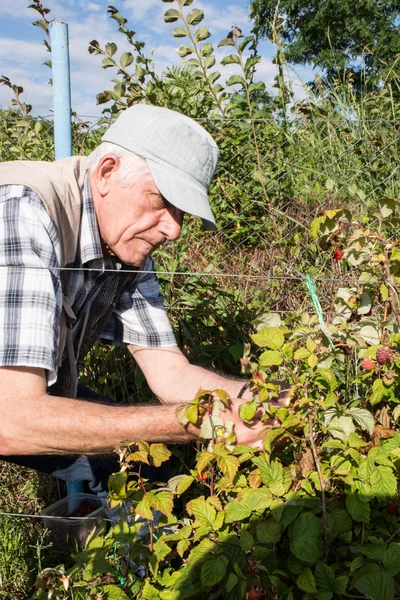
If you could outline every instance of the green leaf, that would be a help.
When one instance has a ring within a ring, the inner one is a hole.
[[[259,468],[262,481],[269,489],[274,495],[279,496],[283,496],[286,491],[286,486],[284,480],[284,473],[282,467],[278,462],[274,462],[269,465],[263,457],[257,457],[252,460]]]
[[[216,61],[215,56],[211,55],[213,56],[209,56],[206,58],[205,59],[203,64],[205,69],[209,69],[213,67],[215,65]]]
[[[353,581],[353,587],[363,594],[371,600],[393,600],[394,596],[394,581],[392,575],[386,571],[380,571],[378,572],[364,574]]]
[[[341,577],[336,577],[334,582],[333,589],[336,594],[340,597],[341,597],[346,594],[345,593],[347,588],[348,582],[348,577],[346,576],[339,576]]]
[[[283,346],[284,342],[284,333],[281,328],[273,327],[265,327],[258,332],[258,333],[251,335],[251,337],[255,344],[261,347],[267,347],[273,350],[279,350]]]
[[[310,593],[316,593],[317,591],[315,583],[314,577],[311,570],[306,567],[302,571],[297,578],[296,581],[297,586],[303,591]]]
[[[368,523],[370,516],[370,508],[368,500],[361,496],[356,494],[349,494],[346,498],[346,507],[352,518],[357,522],[361,522]]]
[[[133,64],[132,63],[134,59],[132,53],[128,52],[124,52],[121,56],[120,60],[120,64],[122,68],[125,68],[131,64]]]
[[[352,448],[356,448],[368,446],[367,442],[364,441],[358,434],[354,433],[350,433],[348,440],[348,446]]]
[[[256,533],[257,539],[260,543],[269,544],[273,544],[279,542],[281,536],[281,532],[282,528],[281,523],[271,520],[261,521],[256,525]]]
[[[383,560],[383,564],[385,568],[391,575],[396,576],[400,571],[400,545],[395,543],[387,549],[384,555]]]
[[[318,562],[315,568],[315,581],[319,591],[331,592],[334,584],[335,578],[334,572],[331,567],[322,562]]]
[[[108,600],[129,600],[129,598],[123,590],[119,587],[115,585],[105,585],[103,586],[102,587],[102,591],[105,595],[104,597]]]
[[[186,506],[187,510],[190,515],[194,515],[200,525],[204,526],[208,528],[212,528],[216,517],[216,511],[202,496],[189,502]]]
[[[376,379],[373,384],[373,388],[372,386],[373,391],[369,399],[370,405],[374,405],[378,403],[384,398],[390,394],[389,390],[386,388],[382,380],[380,379]]]
[[[115,65],[115,63],[113,59],[106,57],[102,60],[101,67],[102,65],[102,68],[114,67]]]
[[[201,27],[195,31],[194,34],[194,41],[197,43],[201,41],[203,41],[209,38],[211,34],[210,33],[209,29],[206,27]]]
[[[211,556],[204,561],[201,568],[201,580],[202,586],[206,587],[210,587],[221,581],[225,575],[227,567],[229,562],[227,557],[222,555],[217,556]]]
[[[189,35],[189,31],[184,27],[176,27],[173,31],[173,36],[177,38],[186,37]]]
[[[161,464],[169,459],[171,455],[171,453],[165,445],[160,443],[150,444],[149,456],[151,465],[157,467],[161,466]]]
[[[144,518],[145,519],[153,520],[153,514],[151,508],[150,500],[148,495],[147,495],[142,498],[142,500],[135,506],[135,510],[136,514]]]
[[[166,490],[162,490],[155,492],[148,492],[149,499],[152,507],[167,516],[171,516],[173,507],[173,493]]]
[[[187,15],[186,20],[186,22],[188,26],[196,26],[202,21],[204,17],[204,12],[199,9],[194,9]]]
[[[179,495],[183,494],[192,484],[195,480],[194,476],[188,475],[182,475],[176,489],[176,493]]]
[[[178,50],[178,54],[181,58],[185,58],[187,56],[191,54],[195,51],[195,48],[193,46],[185,45],[181,45],[179,49]]]
[[[247,422],[251,422],[256,413],[258,409],[258,405],[256,401],[252,400],[254,401],[245,402],[247,403],[240,405],[239,410],[239,415],[243,420]]]
[[[346,410],[346,415],[350,415],[359,426],[366,431],[372,436],[375,424],[373,415],[367,410],[355,407]]]
[[[178,10],[174,9],[168,9],[165,13],[163,19],[164,17],[164,22],[168,23],[172,23],[175,22],[180,19],[180,13]]]
[[[236,474],[240,465],[239,459],[233,455],[227,454],[222,454],[217,457],[217,464],[223,474],[227,477],[229,481],[232,481]]]
[[[122,499],[126,498],[126,494],[127,472],[121,472],[111,475],[108,481],[108,486],[111,497],[115,500]]]
[[[231,37],[227,37],[219,42],[218,47],[229,46],[235,46],[235,44],[232,38]]]
[[[199,408],[197,404],[189,404],[186,408],[185,414],[188,421],[194,425],[196,425],[198,421],[199,417]]]
[[[183,556],[190,546],[191,544],[190,540],[184,539],[182,540],[180,540],[177,545],[177,551],[179,555],[179,556],[183,557]]]
[[[242,521],[248,518],[251,514],[251,508],[246,503],[242,502],[232,501],[227,505],[225,519],[226,523],[230,523],[238,521]]]
[[[304,347],[300,347],[302,348],[298,348],[294,353],[294,359],[297,360],[302,360],[307,359],[310,355],[310,353],[308,349]]]
[[[235,54],[230,54],[222,59],[221,62],[222,65],[236,64],[240,64],[240,60],[238,56]]]
[[[397,480],[391,469],[388,467],[378,465],[372,473],[370,478],[371,492],[376,496],[381,499],[395,496],[397,493]]]
[[[208,57],[212,54],[213,50],[213,45],[210,43],[205,43],[207,44],[203,44],[200,51],[200,56],[204,57]],[[214,60],[214,65],[215,63],[215,58]]]
[[[105,46],[105,50],[108,56],[112,57],[116,52],[117,50],[118,49],[116,44],[114,43],[107,43]]]
[[[271,366],[277,366],[283,363],[283,359],[281,353],[277,350],[267,350],[261,354],[259,358],[259,362],[260,366],[266,367]]]
[[[311,513],[307,512],[299,515],[293,523],[289,526],[290,548],[293,554],[302,561],[307,564],[313,564],[319,561],[322,555],[322,520]]]
[[[240,543],[241,547],[244,552],[250,551],[253,548],[254,544],[254,539],[251,533],[247,530],[243,529],[240,534]]]
[[[171,547],[166,544],[162,539],[158,539],[155,543],[153,549],[155,555],[159,561],[161,561],[172,551]]]
[[[332,436],[343,441],[348,439],[349,435],[354,432],[355,428],[351,417],[342,416],[338,417],[335,416],[331,421],[329,425],[328,430]]]
[[[235,85],[238,84],[244,86],[242,87],[246,87],[246,81],[242,76],[238,75],[231,75],[226,81],[226,85],[229,86]]]

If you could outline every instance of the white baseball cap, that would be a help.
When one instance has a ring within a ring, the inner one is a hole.
[[[219,152],[217,145],[209,133],[194,120],[173,110],[160,107],[138,104],[123,111],[103,136],[103,141],[116,144],[140,156],[145,159],[155,183],[161,193],[172,205],[185,212],[202,218],[204,226],[208,229],[216,229],[215,221],[208,200],[208,190],[218,162]]]

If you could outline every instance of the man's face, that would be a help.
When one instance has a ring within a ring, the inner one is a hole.
[[[100,233],[103,240],[116,255],[124,262],[133,266],[141,266],[154,250],[166,241],[176,241],[180,236],[184,213],[170,204],[159,192],[151,175],[144,175],[133,185],[129,187],[123,186],[118,183],[117,169],[108,176],[107,193],[100,196],[93,194]]]

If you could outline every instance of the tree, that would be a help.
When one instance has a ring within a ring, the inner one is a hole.
[[[288,61],[297,64],[309,63],[325,70],[328,79],[342,77],[345,72],[349,70],[353,73],[357,86],[365,86],[364,75],[369,87],[375,87],[384,75],[400,75],[400,39],[398,21],[400,14],[400,0],[385,0],[381,2],[374,0],[304,0],[252,0],[250,7],[250,13],[255,25],[255,29],[261,37],[269,37],[272,33],[274,21],[277,17],[285,22],[281,36],[287,42],[286,57]]]

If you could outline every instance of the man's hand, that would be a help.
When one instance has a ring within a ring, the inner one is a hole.
[[[275,419],[261,420],[265,413],[264,409],[260,407],[253,419],[252,424],[246,424],[239,415],[239,408],[242,403],[243,405],[243,399],[236,398],[232,400],[230,412],[223,413],[226,421],[233,420],[235,427],[235,432],[238,444],[243,444],[261,450],[263,449],[262,440],[265,434],[267,428],[271,428],[279,425],[279,421]]]

